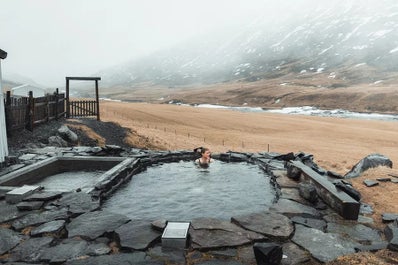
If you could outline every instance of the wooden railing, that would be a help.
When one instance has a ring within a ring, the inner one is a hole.
[[[72,101],[72,100],[69,102],[70,106],[70,117],[72,118],[81,117],[96,116],[98,115],[97,111],[98,109],[97,104],[99,103],[95,100],[76,100]]]
[[[29,97],[16,97],[12,96],[8,90],[6,97],[5,102],[6,121],[7,133],[10,135],[16,131],[25,128],[32,131],[35,125],[47,122],[65,115],[65,94],[60,94],[57,89],[55,93],[51,95],[47,95],[43,97],[34,98],[32,92],[29,92]]]

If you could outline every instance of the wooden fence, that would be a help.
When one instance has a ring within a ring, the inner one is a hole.
[[[55,93],[51,95],[47,95],[43,97],[34,98],[32,92],[29,92],[29,97],[13,97],[8,90],[5,101],[5,106],[6,122],[7,132],[9,135],[18,130],[25,128],[32,131],[35,125],[47,122],[65,115],[65,94],[60,94],[57,89]]]
[[[98,114],[97,109],[98,111],[98,102],[95,100],[75,100],[73,101],[69,101],[69,108],[70,112],[69,116],[72,118],[80,117],[97,116]]]

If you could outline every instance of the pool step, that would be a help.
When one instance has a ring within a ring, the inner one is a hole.
[[[19,202],[23,200],[23,199],[37,191],[38,191],[42,188],[41,186],[33,185],[22,185],[24,186],[20,187],[14,189],[10,191],[5,194],[5,198],[8,203],[14,204]]]
[[[163,232],[161,240],[162,240],[162,247],[169,248],[173,248],[182,249],[186,248],[187,244],[188,231],[190,226],[190,222],[167,222],[167,224]]]

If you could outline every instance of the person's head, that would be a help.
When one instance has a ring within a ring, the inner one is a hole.
[[[202,157],[206,157],[206,158],[210,157],[211,153],[209,148],[202,147],[201,149],[201,153]]]

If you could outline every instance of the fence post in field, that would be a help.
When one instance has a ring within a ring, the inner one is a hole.
[[[55,119],[58,120],[58,114],[59,110],[58,110],[59,94],[59,90],[57,87],[56,90],[54,94],[55,98],[55,106],[54,110],[55,114]]]
[[[66,118],[70,118],[70,109],[69,92],[69,79],[70,78],[66,77],[66,96],[65,100],[66,110]]]
[[[31,91],[29,91],[28,105],[27,112],[28,112],[27,119],[27,123],[26,128],[31,131],[33,131],[34,115],[34,103],[33,92]]]
[[[97,110],[96,108],[97,114],[97,120],[100,121],[100,116],[99,101],[98,83],[98,81],[96,78],[95,83],[96,99],[97,105],[96,103]]]
[[[46,117],[45,119],[47,123],[49,121],[50,109],[49,111],[50,105],[49,107],[50,98],[49,100],[50,95],[48,94],[46,94],[45,97],[45,110],[46,114],[45,112]]]

